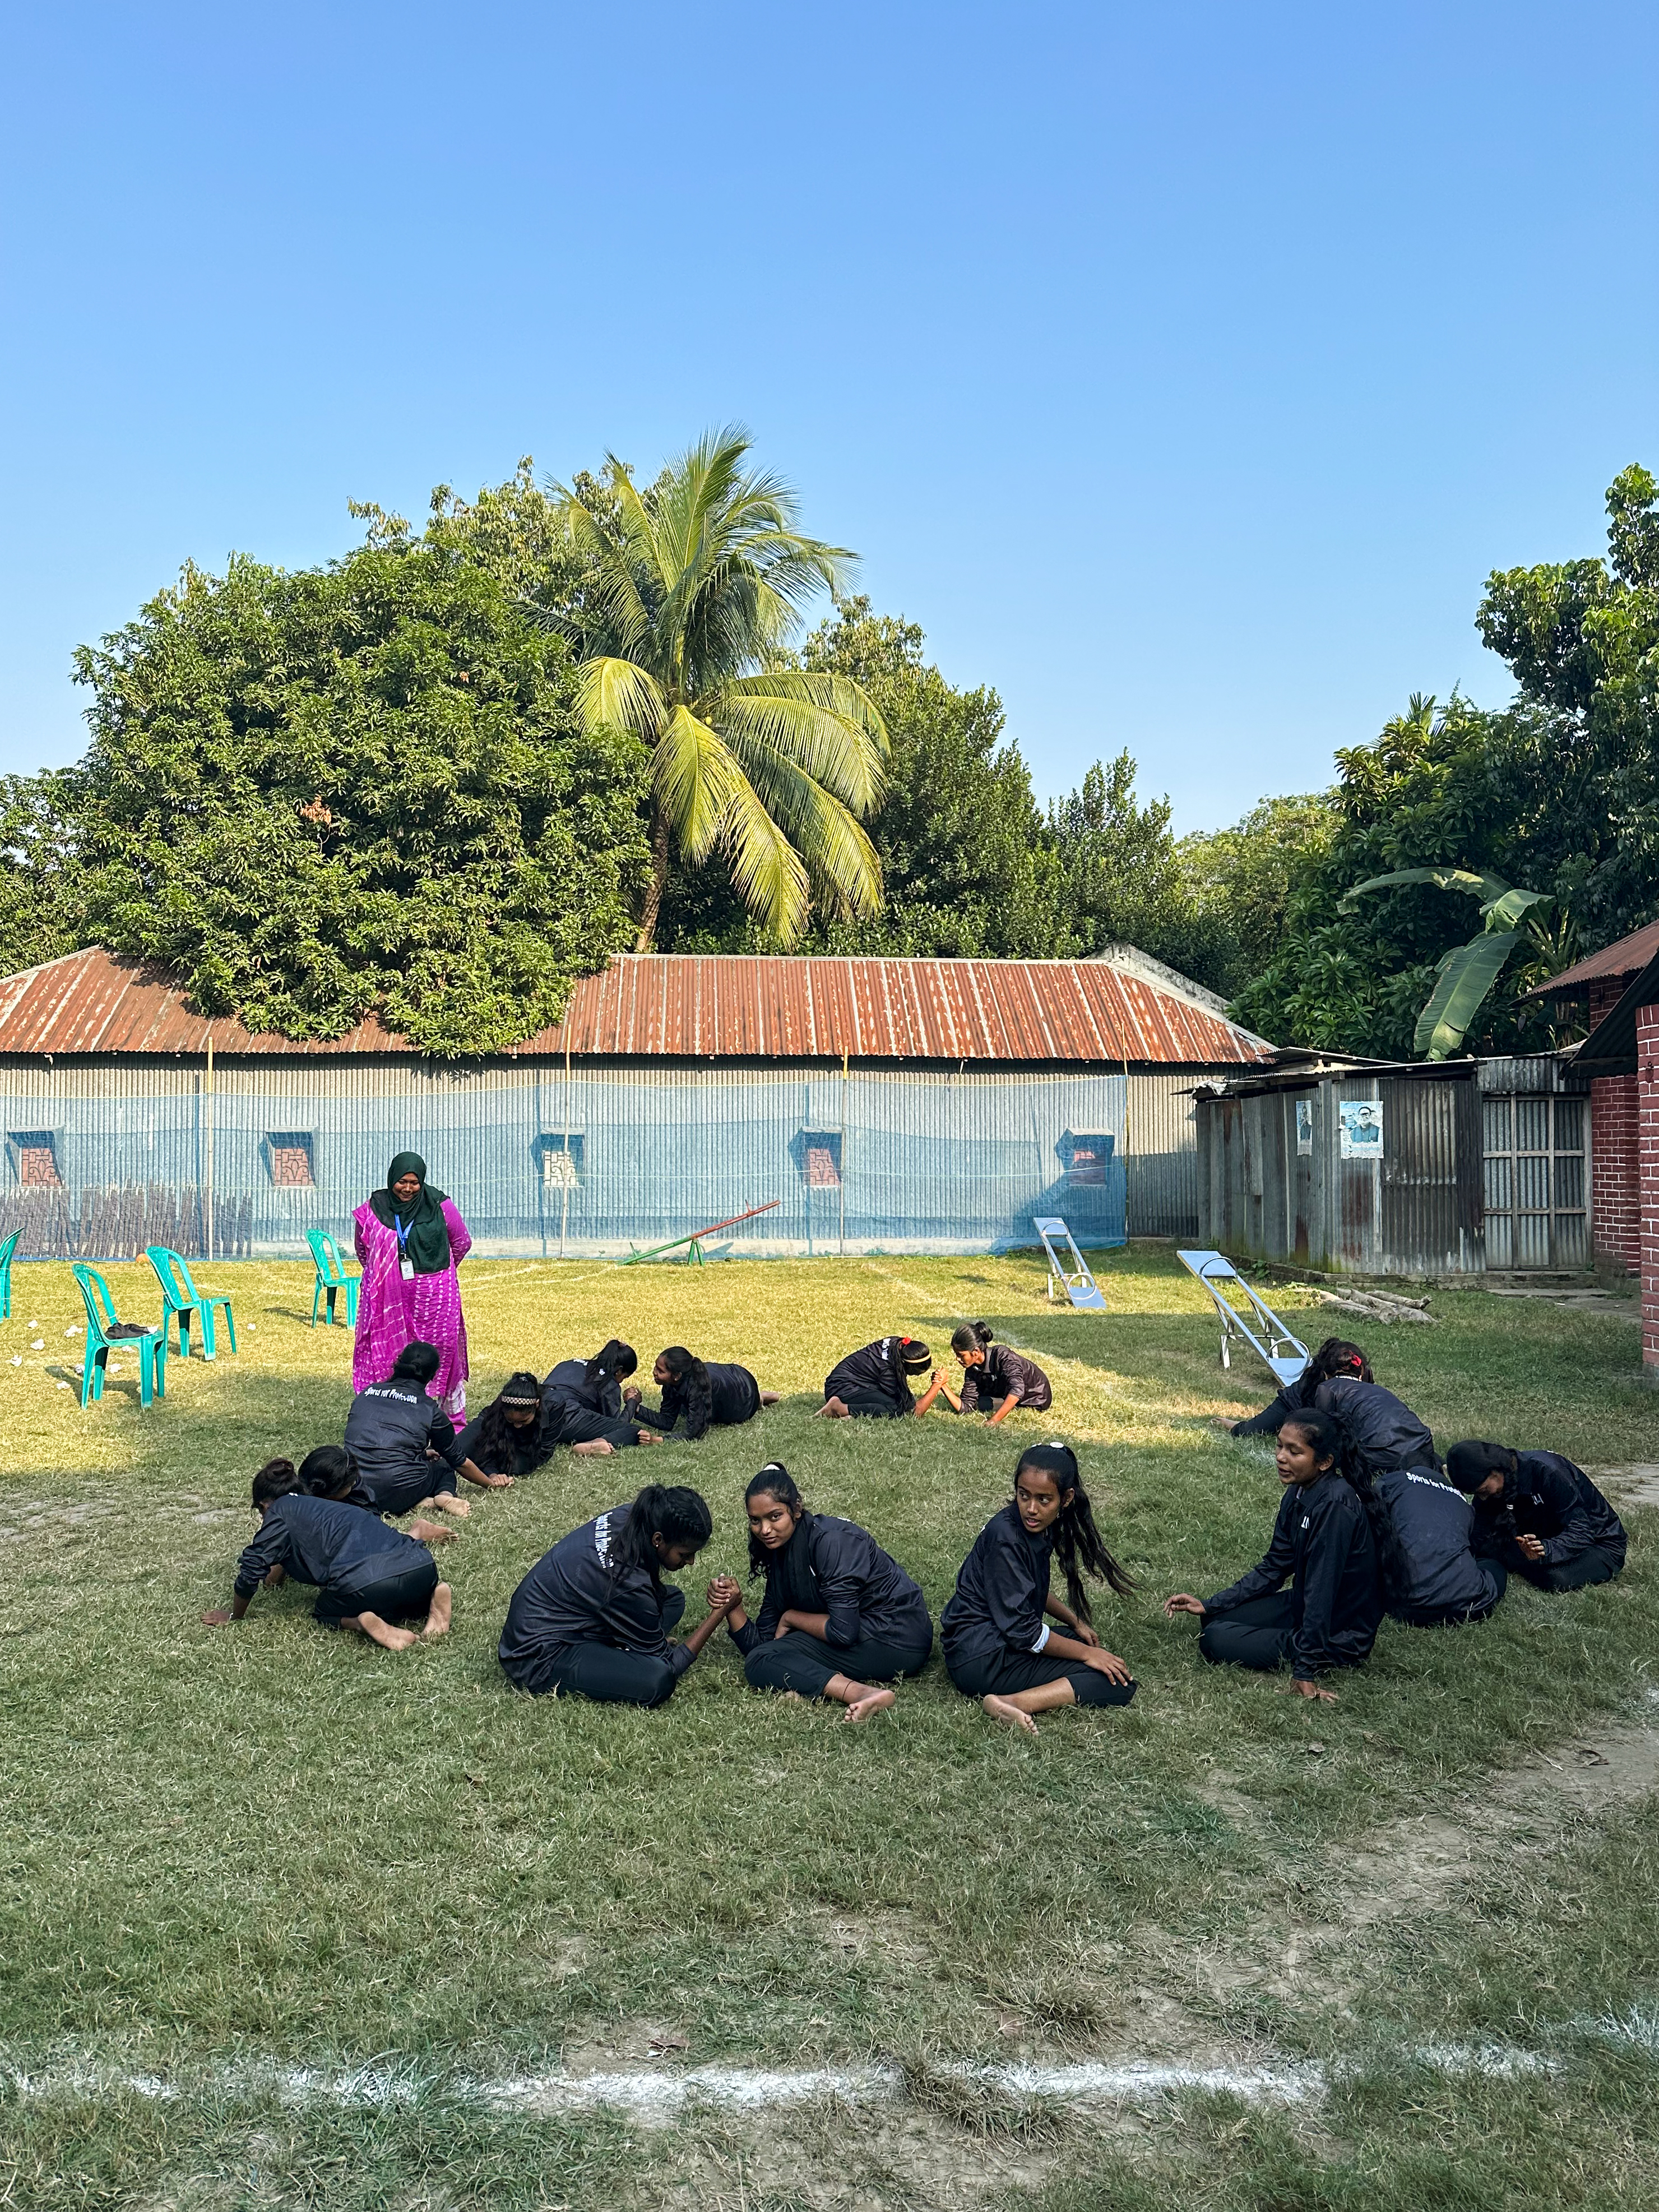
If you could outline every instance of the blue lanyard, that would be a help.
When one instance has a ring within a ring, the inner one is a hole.
[[[406,1252],[407,1244],[410,1229],[404,1224],[400,1218],[394,1213],[393,1225],[398,1238],[401,1250]]]

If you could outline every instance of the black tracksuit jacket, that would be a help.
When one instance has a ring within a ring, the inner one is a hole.
[[[1367,1471],[1373,1474],[1392,1468],[1440,1467],[1431,1431],[1410,1407],[1383,1387],[1352,1376],[1337,1376],[1314,1383],[1304,1377],[1285,1386],[1261,1413],[1233,1427],[1234,1437],[1277,1432],[1291,1413],[1315,1408],[1333,1413],[1342,1421]]]
[[[921,1589],[861,1526],[835,1516],[803,1511],[788,1546],[764,1560],[765,1593],[760,1612],[732,1635],[743,1653],[773,1638],[781,1615],[787,1610],[827,1613],[824,1642],[842,1650],[864,1642],[930,1644],[933,1630]]]
[[[1593,1546],[1613,1553],[1622,1566],[1627,1547],[1627,1534],[1613,1507],[1580,1468],[1560,1455],[1547,1452],[1519,1453],[1519,1469],[1496,1501],[1474,1501],[1474,1549],[1481,1556],[1496,1557],[1521,1571],[1566,1565]],[[1541,1564],[1528,1559],[1513,1540],[1523,1533],[1542,1540],[1545,1555]]]
[[[1362,1663],[1371,1650],[1383,1613],[1376,1545],[1365,1507],[1350,1484],[1333,1472],[1308,1483],[1286,1486],[1268,1550],[1260,1563],[1234,1583],[1206,1601],[1206,1614],[1223,1615],[1249,1601],[1276,1592],[1289,1577],[1292,1583],[1293,1633],[1291,1655],[1295,1678],[1310,1680],[1323,1668]]]

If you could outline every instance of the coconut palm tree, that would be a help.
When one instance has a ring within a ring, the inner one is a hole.
[[[823,587],[840,592],[854,556],[799,532],[793,494],[778,478],[744,466],[751,441],[740,429],[709,433],[643,495],[613,456],[602,494],[558,488],[565,523],[589,573],[584,641],[605,645],[580,662],[580,708],[587,726],[626,729],[650,749],[652,781],[652,876],[639,923],[638,950],[650,949],[673,850],[693,864],[720,850],[746,908],[768,933],[787,945],[801,935],[814,896],[841,918],[871,916],[880,906],[879,860],[861,826],[880,800],[889,741],[879,712],[850,678],[780,665],[806,602]]]

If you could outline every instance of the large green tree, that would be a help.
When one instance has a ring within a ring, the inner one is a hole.
[[[189,569],[123,630],[77,654],[77,677],[91,689],[92,749],[77,775],[78,890],[85,937],[163,962],[183,978],[199,1006],[301,1037],[335,1036],[373,1007],[424,1050],[447,1056],[501,1049],[559,1016],[573,979],[630,940],[647,860],[642,829],[647,762],[639,744],[612,728],[584,726],[569,653],[442,514],[423,538],[372,509],[368,543],[326,568],[290,574],[236,558],[222,578]]]
[[[769,939],[787,946],[802,936],[813,905],[851,920],[875,914],[881,902],[880,864],[860,823],[879,803],[889,741],[880,715],[859,684],[837,674],[788,665],[786,656],[811,596],[841,587],[851,556],[798,530],[794,496],[778,477],[748,467],[749,439],[733,430],[708,434],[644,494],[613,455],[602,498],[575,487],[563,495],[571,544],[593,580],[579,617],[555,617],[589,649],[579,669],[583,718],[592,733],[625,732],[649,753],[651,781],[651,877],[637,930],[641,951],[652,944],[674,855],[694,866],[719,852],[745,909]]]

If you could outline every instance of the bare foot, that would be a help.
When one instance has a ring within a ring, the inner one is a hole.
[[[423,1638],[431,1638],[448,1632],[451,1626],[453,1611],[453,1594],[449,1584],[441,1582],[434,1591],[428,1616],[422,1632]]]
[[[571,1447],[573,1455],[610,1455],[615,1449],[607,1439],[598,1438],[577,1443]]]
[[[879,1711],[893,1705],[896,1702],[896,1693],[890,1686],[869,1687],[860,1686],[860,1695],[848,1705],[845,1714],[846,1721],[850,1723],[861,1723]]]
[[[404,1651],[418,1640],[414,1632],[392,1626],[374,1613],[366,1610],[349,1621],[342,1621],[342,1626],[354,1626],[366,1637],[383,1648],[394,1652]]]
[[[848,1408],[839,1397],[831,1396],[818,1410],[814,1418],[824,1418],[839,1419],[848,1417]]]
[[[233,1616],[228,1609],[216,1609],[203,1612],[200,1617],[204,1625],[214,1627],[227,1625],[232,1620]]]
[[[1034,1718],[1006,1698],[987,1694],[981,1700],[983,1709],[988,1716],[1006,1725],[1015,1727],[1034,1737],[1039,1733]]]
[[[638,1442],[641,1446],[659,1445],[666,1442],[666,1438],[659,1433],[647,1428],[641,1428],[638,1432]]]
[[[417,1540],[431,1544],[441,1544],[459,1540],[459,1531],[439,1524],[417,1518],[410,1523],[408,1533]]]
[[[781,1394],[763,1390],[759,1393],[762,1407],[767,1407],[780,1402]]]
[[[790,1690],[779,1693],[779,1702],[791,1702],[800,1705],[805,1702],[801,1693]]]
[[[471,1510],[470,1504],[452,1492],[440,1492],[422,1502],[417,1510],[428,1506],[456,1518],[469,1517]]]

